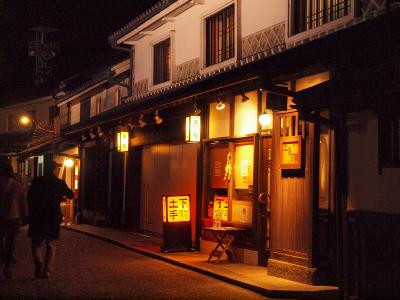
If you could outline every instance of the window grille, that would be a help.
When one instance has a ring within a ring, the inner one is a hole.
[[[167,39],[155,45],[154,46],[154,53],[153,76],[153,83],[154,85],[162,83],[170,80],[170,61],[171,57],[170,44],[170,39]]]
[[[390,117],[380,117],[379,122],[379,138],[380,160],[380,167],[400,167],[400,130],[399,132],[400,124],[400,116],[392,116]]]
[[[350,13],[351,5],[351,0],[291,0],[291,34],[295,34],[318,27],[322,25],[336,20],[348,15]]]
[[[206,19],[206,66],[210,66],[224,61],[234,57],[235,53],[235,36],[234,32],[235,26],[234,15],[234,5],[230,5],[230,6],[211,16]]]

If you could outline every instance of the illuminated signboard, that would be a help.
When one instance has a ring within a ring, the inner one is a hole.
[[[118,132],[117,133],[117,150],[120,152],[127,152],[129,149],[129,132],[127,131],[122,130]]]
[[[224,221],[228,221],[228,216],[229,202],[228,197],[224,197],[216,196],[214,198],[214,202],[213,217],[214,219],[218,219]]]
[[[201,126],[200,120],[200,116],[198,116],[192,115],[194,116],[186,117],[186,130],[185,141],[189,143],[193,143],[200,142],[200,124]]]
[[[296,137],[289,137],[281,138],[281,165],[281,169],[298,169],[302,167],[302,141],[300,136]]]
[[[186,222],[190,221],[190,195],[184,195],[182,196],[163,196],[163,218],[164,222],[170,223],[179,222]]]

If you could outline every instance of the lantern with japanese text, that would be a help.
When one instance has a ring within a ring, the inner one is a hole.
[[[201,126],[200,119],[201,121],[200,116],[196,115],[192,115],[188,117],[186,117],[186,130],[185,141],[189,143],[195,143],[200,142],[200,130]]]
[[[184,251],[192,251],[191,229],[190,206],[190,195],[185,195],[177,196],[162,196],[163,206],[163,228],[164,242],[161,248],[161,252]]]
[[[116,136],[116,143],[118,152],[127,152],[129,149],[129,132],[126,127],[120,127],[117,129]]]

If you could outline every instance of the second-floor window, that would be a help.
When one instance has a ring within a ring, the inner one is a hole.
[[[159,43],[154,45],[154,49],[153,54],[154,52],[153,73],[153,83],[154,85],[162,83],[170,80],[170,60],[171,56],[170,45],[170,40],[169,38]]]
[[[291,0],[291,34],[295,34],[318,27],[322,25],[346,16],[350,13],[351,4],[351,0]]]
[[[13,131],[18,129],[18,119],[16,115],[14,114],[8,114],[7,119],[7,130],[9,131]]]
[[[95,101],[96,101],[95,104],[96,114],[99,114],[101,111],[102,102],[102,98],[101,97],[97,97]]]
[[[89,99],[81,102],[80,115],[80,122],[86,122],[90,117],[90,99]]]
[[[206,66],[210,66],[224,61],[234,57],[235,55],[235,18],[234,5],[231,5],[226,8],[211,16],[206,19]]]
[[[381,116],[379,120],[379,139],[381,159],[380,163],[382,167],[387,168],[395,167],[400,168],[400,116]]]

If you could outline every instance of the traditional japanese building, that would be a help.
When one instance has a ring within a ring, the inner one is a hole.
[[[109,37],[110,46],[130,56],[59,98],[55,130],[59,134],[53,148],[65,158],[72,157],[79,169],[67,176],[79,176],[79,220],[90,224],[111,226],[165,237],[164,224],[169,221],[190,221],[191,245],[209,254],[217,243],[209,228],[219,224],[238,229],[232,244],[236,261],[252,265],[267,266],[268,274],[310,284],[330,284],[339,286],[343,298],[394,298],[399,292],[399,201],[399,86],[400,1],[352,0],[335,1],[227,0],[162,0]],[[186,201],[168,202],[168,197],[181,196]]]
[[[367,296],[384,291],[385,295],[394,295],[397,273],[392,267],[389,273],[379,266],[379,261],[386,265],[386,259],[374,258],[376,268],[387,275],[383,281],[375,277],[375,286],[364,276],[372,276],[364,260],[383,251],[383,247],[370,252],[363,243],[379,244],[378,231],[391,227],[386,250],[394,254],[399,208],[396,201],[398,175],[396,170],[398,133],[397,126],[398,113],[394,110],[397,91],[398,1],[392,1],[246,1],[162,1],[110,36],[109,41],[114,48],[130,51],[132,59],[132,96],[126,99],[125,105],[132,113],[132,120],[142,125],[132,131],[131,147],[137,158],[128,168],[141,169],[140,174],[126,179],[135,187],[134,192],[127,192],[126,205],[132,205],[138,210],[126,219],[135,218],[139,230],[160,234],[162,229],[162,194],[190,194],[196,210],[192,215],[194,242],[199,242],[201,251],[210,252],[214,240],[202,230],[217,217],[223,224],[247,229],[234,240],[235,252],[240,261],[251,264],[267,265],[269,274],[314,284],[330,282],[339,285],[344,295]],[[201,121],[201,139],[197,146],[185,145],[185,118],[199,109]],[[171,128],[167,132],[160,126],[145,127],[155,116],[163,119],[162,126]],[[370,142],[375,152],[366,152],[363,160],[360,151]],[[389,138],[378,138],[385,133]],[[267,124],[272,117],[273,126]]]

